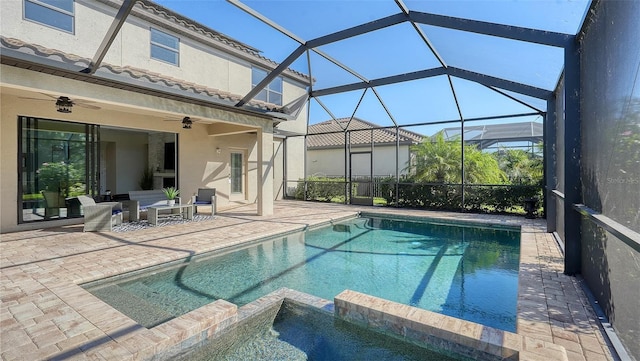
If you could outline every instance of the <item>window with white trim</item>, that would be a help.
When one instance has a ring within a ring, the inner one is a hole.
[[[151,58],[175,65],[179,65],[179,45],[180,43],[179,38],[153,28],[150,29],[151,37]]]
[[[24,19],[61,30],[71,33],[74,33],[74,0],[24,0],[23,5],[23,13]]]
[[[268,84],[268,86],[261,90],[254,98],[255,100],[259,100],[271,103],[278,105],[282,105],[282,101],[283,78],[278,76]],[[267,76],[268,72],[265,70],[256,67],[252,67],[252,88],[254,87]]]

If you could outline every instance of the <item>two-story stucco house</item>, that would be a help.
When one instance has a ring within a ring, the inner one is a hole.
[[[304,137],[285,138],[277,133],[305,134],[307,121],[304,106],[310,77],[287,68],[254,97],[248,95],[278,64],[261,56],[258,50],[149,1],[93,0],[44,1],[40,0],[2,1],[0,86],[1,188],[0,226],[3,232],[44,226],[43,222],[78,223],[76,211],[69,203],[74,194],[125,196],[131,190],[177,186],[186,199],[200,188],[216,188],[219,206],[257,202],[259,214],[265,215],[273,212],[273,200],[283,196],[284,178],[297,179],[304,176]],[[56,197],[47,204],[42,191],[56,192]]]

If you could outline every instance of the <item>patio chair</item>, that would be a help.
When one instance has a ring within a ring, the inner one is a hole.
[[[61,193],[53,191],[47,191],[43,190],[41,193],[44,199],[44,209],[45,213],[44,215],[45,219],[49,219],[53,216],[60,216],[60,208],[66,208],[65,197]]]
[[[96,203],[94,199],[87,195],[82,195],[77,197],[81,204],[84,212],[84,231],[111,231],[114,223],[116,225],[122,224],[123,218],[122,204],[119,202],[110,202]]]
[[[211,206],[211,215],[215,215],[217,210],[216,201],[216,188],[199,188],[197,194],[197,195],[192,196],[192,203],[194,206],[194,213],[197,213],[197,207],[202,206]]]

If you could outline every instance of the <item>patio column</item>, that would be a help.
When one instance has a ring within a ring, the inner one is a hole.
[[[555,148],[557,138],[556,133],[556,105],[556,93],[554,92],[547,101],[547,111],[544,120],[544,177],[545,181],[544,202],[545,216],[547,223],[547,232],[551,233],[556,231],[557,227],[557,221],[556,200],[555,196],[552,192],[556,187],[557,183],[556,176],[556,163],[557,151]]]
[[[257,136],[258,153],[257,176],[257,189],[258,193],[257,202],[257,213],[261,216],[272,215],[274,203],[273,198],[273,134],[266,132],[262,129],[258,129]]]
[[[581,169],[580,165],[581,155],[581,133],[580,128],[581,124],[580,111],[580,58],[578,41],[577,40],[569,42],[564,51],[565,67],[565,109],[564,142],[565,150],[564,161],[565,185],[564,190],[565,244],[564,273],[572,276],[581,273],[581,216],[574,208],[574,204],[582,204],[581,187]]]

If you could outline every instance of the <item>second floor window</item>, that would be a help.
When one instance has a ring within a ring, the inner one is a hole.
[[[271,103],[278,105],[282,105],[283,81],[282,77],[276,77],[272,82],[260,92],[254,99],[263,101]],[[252,70],[252,88],[254,87],[267,76],[268,72],[262,69],[253,67]]]
[[[154,59],[170,63],[170,64],[179,65],[179,39],[176,37],[152,28],[151,29],[151,58]]]
[[[74,0],[24,0],[23,4],[24,18],[28,20],[71,33],[74,32]]]

